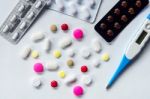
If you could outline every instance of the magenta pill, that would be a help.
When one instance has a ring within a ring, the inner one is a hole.
[[[76,29],[73,31],[73,35],[75,39],[80,40],[82,39],[84,35],[82,29]]]
[[[80,86],[75,86],[73,89],[73,91],[74,95],[79,96],[83,95],[83,88]]]
[[[44,67],[43,64],[39,63],[35,63],[37,64],[34,64],[34,71],[37,73],[42,73],[44,71]]]

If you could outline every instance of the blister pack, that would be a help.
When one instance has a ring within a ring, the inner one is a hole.
[[[17,44],[26,32],[27,30],[31,25],[36,18],[43,9],[50,1],[48,0],[20,0],[12,11],[4,22],[0,28],[0,34],[9,41],[14,44]]]
[[[72,16],[79,19],[86,21],[90,23],[93,23],[95,20],[102,0],[53,0],[52,4],[49,8],[67,15]]]

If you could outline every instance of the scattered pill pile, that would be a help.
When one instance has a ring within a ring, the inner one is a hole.
[[[93,80],[91,76],[92,75],[89,75],[90,70],[89,65],[93,66],[94,67],[99,67],[101,63],[100,60],[101,58],[101,61],[105,62],[109,61],[110,57],[108,53],[104,53],[99,59],[95,59],[91,61],[91,64],[80,64],[80,69],[78,70],[80,73],[80,75],[81,77],[78,76],[79,74],[76,74],[67,70],[60,69],[61,63],[60,65],[59,61],[65,61],[61,59],[65,56],[64,55],[63,51],[66,51],[67,53],[67,58],[65,63],[68,69],[72,70],[72,68],[76,67],[76,65],[74,57],[76,57],[76,54],[80,55],[82,59],[87,60],[91,60],[90,58],[92,55],[92,51],[96,53],[94,54],[98,54],[101,52],[102,48],[100,41],[97,39],[93,39],[91,43],[91,47],[90,45],[88,46],[92,48],[91,49],[87,47],[83,48],[79,48],[78,51],[75,50],[72,45],[74,42],[74,40],[78,42],[78,41],[82,42],[85,33],[83,28],[77,28],[72,30],[72,36],[62,37],[58,43],[58,45],[59,49],[55,49],[51,50],[53,43],[56,44],[56,42],[53,42],[50,38],[46,37],[44,33],[40,32],[33,33],[31,36],[31,38],[32,42],[38,44],[40,41],[42,44],[42,48],[46,54],[51,55],[56,60],[52,60],[41,62],[37,62],[33,64],[33,70],[37,75],[41,76],[45,73],[42,72],[49,72],[51,71],[56,72],[57,76],[61,79],[59,81],[55,79],[50,79],[49,81],[49,85],[53,88],[58,88],[60,82],[64,82],[64,84],[68,86],[69,85],[75,85],[74,87],[72,89],[73,94],[78,97],[82,96],[84,94],[85,86],[88,87],[92,84]],[[29,57],[31,56],[31,58],[35,60],[40,59],[42,55],[42,51],[35,49],[32,48],[28,46],[26,46],[21,50],[20,57],[25,60]],[[34,77],[36,78],[32,79],[32,86],[36,88],[40,88],[44,83],[41,79],[42,78]],[[60,25],[61,32],[67,33],[65,31],[70,32],[70,29],[68,24],[64,23],[65,24]],[[53,23],[50,27],[50,31],[53,33],[56,33],[59,28],[54,24]],[[78,85],[76,85],[75,86],[76,83],[77,81],[81,81],[84,86]]]

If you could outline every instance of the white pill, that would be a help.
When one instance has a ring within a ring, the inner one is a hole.
[[[100,41],[98,39],[94,39],[92,42],[92,47],[95,52],[99,53],[102,49]]]
[[[74,49],[69,49],[67,52],[69,57],[74,57],[75,56],[75,52]]]
[[[76,75],[74,74],[69,74],[65,79],[65,81],[64,79],[65,84],[69,85],[76,81],[77,79]]]
[[[19,36],[19,33],[17,32],[12,35],[12,40],[17,40]]]
[[[23,6],[22,4],[18,9],[19,12],[23,12],[25,8],[24,4]]]
[[[52,61],[48,62],[46,64],[46,69],[50,71],[56,71],[59,67],[60,66],[56,63],[58,62]]]
[[[10,20],[10,22],[15,22],[17,20],[17,16],[15,15],[14,14]]]
[[[41,79],[39,78],[33,78],[32,81],[32,86],[36,88],[39,88],[42,84]]]
[[[81,10],[82,16],[81,17],[85,20],[89,20],[91,16],[90,12],[87,7],[82,7]]]
[[[91,55],[91,53],[89,49],[87,48],[82,48],[80,52],[80,55],[84,58],[86,59],[90,57]]]
[[[3,29],[4,34],[5,33],[9,31],[9,26],[7,24]]]
[[[46,38],[43,43],[43,48],[45,52],[49,52],[51,48],[51,42],[49,38]]]
[[[100,61],[95,59],[96,60],[93,60],[91,65],[95,67],[99,67],[100,65]]]
[[[26,28],[27,24],[26,22],[22,22],[20,26],[21,31],[22,30]]]
[[[29,47],[25,47],[21,50],[20,55],[20,57],[23,59],[27,59],[29,56],[31,52],[31,48]]]
[[[33,33],[31,36],[31,40],[35,42],[37,42],[42,40],[46,37],[45,36],[42,32],[36,32],[38,33]]]
[[[27,17],[27,19],[31,20],[34,16],[35,15],[34,12],[30,12]]]
[[[87,75],[86,76],[82,76],[81,78],[81,82],[86,85],[89,86],[92,82],[92,77]]]
[[[38,1],[35,5],[35,9],[36,7],[37,9],[41,7],[42,5],[42,1]]]
[[[60,40],[59,44],[61,48],[65,49],[66,48],[72,45],[72,41],[71,38],[67,37],[63,38],[61,39],[63,40]]]

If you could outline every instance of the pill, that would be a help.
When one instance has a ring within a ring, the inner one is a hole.
[[[83,31],[84,30],[78,28],[74,30],[73,33],[73,37],[77,40],[82,40],[83,36],[84,36]]]
[[[61,29],[64,31],[68,30],[69,28],[68,24],[65,23],[61,25]]]
[[[59,67],[58,63],[55,61],[49,61],[51,62],[47,62],[46,65],[46,69],[50,71],[56,71]]]
[[[26,22],[22,22],[19,28],[22,30],[26,28],[27,24]]]
[[[91,55],[91,53],[89,49],[87,48],[82,48],[80,52],[80,54],[83,58],[88,59]]]
[[[23,12],[25,10],[25,6],[24,5],[20,5],[20,7],[18,9],[19,12]]]
[[[58,72],[58,76],[61,78],[65,78],[66,74],[63,70],[62,70]]]
[[[40,78],[33,78],[32,81],[32,86],[36,88],[39,88],[42,84],[42,82]]]
[[[95,59],[95,60],[92,61],[92,66],[97,67],[101,66],[100,65],[100,61]]]
[[[67,65],[71,68],[74,66],[74,61],[72,59],[68,59],[67,61]]]
[[[27,19],[31,20],[33,18],[35,14],[34,12],[30,12],[27,16]]]
[[[29,56],[31,52],[31,48],[29,47],[25,47],[21,50],[20,55],[20,57],[23,59],[27,59]]]
[[[69,49],[67,52],[68,56],[70,57],[74,57],[75,56],[75,52],[74,49]]]
[[[50,83],[51,87],[56,88],[58,86],[58,82],[56,80],[52,80],[54,81],[50,81],[52,82]]]
[[[75,74],[69,74],[65,79],[65,81],[64,79],[65,84],[69,85],[75,82],[76,82],[77,78]]]
[[[57,30],[57,26],[53,24],[53,25],[50,26],[50,29],[54,34]]]
[[[85,73],[86,72],[88,71],[88,67],[86,65],[82,65],[84,66],[81,66],[81,72]]]
[[[15,15],[14,14],[10,20],[10,22],[15,22],[17,20],[17,16]]]
[[[106,62],[110,60],[110,57],[108,53],[104,53],[101,58],[101,60],[105,61]]]
[[[88,86],[92,84],[92,77],[87,75],[85,77],[85,75],[81,77],[81,82],[86,85]]]
[[[94,39],[92,42],[92,47],[95,52],[99,53],[101,50],[102,49],[100,41],[98,39]]]
[[[51,48],[51,42],[49,38],[46,38],[43,43],[43,48],[45,52],[49,52]]]
[[[61,52],[59,50],[55,50],[53,53],[54,57],[56,58],[60,58],[61,56]]]
[[[73,91],[74,95],[79,97],[83,95],[84,91],[82,87],[80,86],[74,86]]]
[[[44,71],[44,67],[42,63],[35,63],[34,66],[34,68],[33,68],[36,73],[42,73]]]
[[[34,49],[31,53],[32,58],[37,59],[39,56],[39,52],[35,50]]]
[[[64,49],[72,45],[72,41],[71,38],[67,37],[65,37],[61,39],[59,43],[59,46],[63,49]]]
[[[5,33],[9,31],[9,26],[7,24],[3,29],[4,34]]]
[[[12,35],[12,40],[17,40],[18,36],[19,38],[19,33],[17,32]]]
[[[33,33],[31,36],[31,40],[34,42],[38,42],[44,39],[45,37],[45,35],[41,32],[36,32],[38,33]]]
[[[35,5],[35,9],[36,7],[37,9],[41,7],[42,5],[42,1],[38,1]]]

